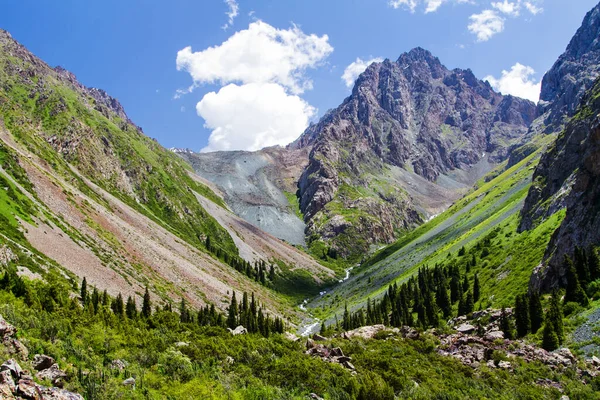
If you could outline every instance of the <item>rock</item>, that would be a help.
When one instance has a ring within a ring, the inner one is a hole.
[[[238,335],[247,334],[248,332],[246,328],[240,325],[234,329],[228,328],[229,332],[233,335],[235,336]]]
[[[600,359],[598,357],[594,356],[592,356],[591,361],[592,364],[596,366],[600,366]]]
[[[29,353],[28,349],[27,348],[23,343],[16,339],[11,339],[8,343],[9,348],[11,353],[19,356],[21,360],[25,361],[28,359]]]
[[[128,364],[127,362],[120,359],[115,359],[110,363],[109,368],[116,370],[123,371],[124,371]]]
[[[309,397],[312,399],[317,400],[324,400],[323,398],[314,393],[310,393]]]
[[[13,394],[14,388],[10,389],[12,388],[7,384],[1,384],[0,382],[0,399],[7,399],[5,400],[11,399],[15,399],[15,398]]]
[[[345,362],[341,364],[348,369],[354,371],[355,369],[354,365],[350,362],[349,361],[345,361]]]
[[[9,359],[4,363],[0,366],[0,371],[9,371],[12,375],[12,377],[16,380],[20,379],[20,377],[23,371],[17,362],[13,359]]]
[[[490,331],[484,335],[484,339],[490,341],[494,341],[498,339],[504,339],[504,333],[501,331]]]
[[[35,370],[40,371],[51,367],[55,362],[53,358],[46,355],[44,355],[36,354],[32,362],[32,365]]]
[[[346,332],[344,332],[344,338],[348,339],[354,337],[360,337],[364,339],[372,339],[378,333],[386,329],[384,325],[374,325],[372,326],[367,326],[361,327],[357,329]]]
[[[176,342],[175,345],[175,347],[185,347],[189,346],[189,343],[185,342]]]
[[[9,324],[0,314],[0,337],[5,338],[12,337],[16,334],[16,329],[13,325]]]
[[[470,324],[466,323],[461,325],[456,328],[457,331],[464,334],[473,332],[474,330],[475,332],[476,327]]]
[[[331,354],[334,356],[339,357],[343,357],[344,355],[342,349],[338,347],[331,349]]]
[[[493,360],[488,360],[486,364],[488,367],[493,369],[497,367],[496,366]]]
[[[62,387],[62,379],[68,375],[60,369],[57,363],[55,363],[48,368],[38,372],[35,376],[40,380],[47,380],[51,382],[55,386]]]
[[[498,363],[498,367],[502,369],[512,369],[512,366],[510,362],[506,361],[501,361]]]
[[[337,359],[337,361],[340,363],[349,362],[353,359],[351,357],[345,356],[339,356]]]
[[[325,337],[315,333],[312,337],[313,340],[318,341],[325,341],[328,339]]]
[[[316,347],[315,341],[309,338],[308,338],[306,342],[306,349],[309,350],[315,347]]]
[[[38,386],[42,395],[44,400],[85,400],[82,396],[76,393],[70,392],[66,390],[52,387],[48,388],[46,387],[42,387]]]
[[[7,370],[3,370],[5,371],[0,371],[0,384],[8,386],[8,387],[12,393],[15,389],[15,382],[12,376],[11,371]]]
[[[233,365],[235,362],[234,358],[230,356],[227,356],[225,360],[226,364],[231,365]]]
[[[40,390],[32,380],[25,380],[21,379],[18,383],[16,389],[17,394],[25,399],[32,400],[44,400]]]
[[[126,386],[130,386],[134,388],[136,383],[135,378],[131,377],[126,379],[121,383]]]

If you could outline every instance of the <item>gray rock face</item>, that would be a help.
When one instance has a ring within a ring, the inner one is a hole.
[[[388,242],[394,239],[397,232],[423,222],[423,217],[410,194],[412,190],[406,182],[376,183],[371,178],[385,175],[390,166],[411,172],[429,182],[441,185],[445,177],[457,171],[468,171],[483,159],[492,164],[505,160],[511,146],[519,142],[536,116],[536,108],[532,102],[494,92],[489,83],[478,80],[470,70],[449,70],[427,51],[418,47],[402,55],[395,63],[389,60],[371,65],[358,79],[351,95],[336,109],[326,114],[319,123],[310,127],[291,147],[298,148],[312,146],[309,164],[299,180],[300,205],[308,225],[307,236],[315,234],[321,237],[337,237],[361,225],[366,232],[354,232],[354,238],[361,237],[369,243]],[[329,223],[336,213],[326,209],[327,204],[339,200],[340,208],[357,210],[355,217]],[[371,193],[360,195],[347,192],[346,187],[369,189]],[[338,243],[337,250],[342,252],[348,243]],[[477,179],[488,170],[483,170],[471,178]],[[359,245],[357,251],[367,250]]]
[[[600,74],[600,3],[586,15],[581,26],[573,37],[565,51],[543,78],[539,106],[539,111],[542,115],[541,120],[536,123],[539,129],[547,133],[560,131],[569,117],[574,114],[585,92],[592,87],[595,80]]]
[[[295,195],[299,176],[308,162],[308,149],[295,150],[276,147],[272,147],[255,152],[245,152],[241,151],[206,153],[176,152],[182,157],[190,162],[198,174],[211,182],[223,192],[225,201],[235,214],[272,235],[294,245],[304,245],[305,222],[297,216],[296,212],[286,196],[286,192]]]
[[[586,95],[577,114],[569,123],[554,145],[541,159],[533,178],[533,184],[528,195],[523,209],[521,227],[526,228],[534,226],[559,210],[566,208],[566,215],[560,226],[553,235],[546,251],[543,263],[532,275],[531,284],[532,288],[545,290],[566,284],[562,261],[565,254],[572,255],[576,246],[585,248],[600,245],[600,81],[598,79],[595,87]]]

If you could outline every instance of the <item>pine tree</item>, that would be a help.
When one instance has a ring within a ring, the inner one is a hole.
[[[564,302],[576,302],[586,307],[588,303],[588,299],[579,281],[577,273],[574,265],[571,259],[566,255],[564,257],[564,267],[566,271],[567,285]]]
[[[102,305],[104,306],[108,306],[109,304],[109,296],[107,291],[106,288],[103,292],[102,297]]]
[[[587,256],[589,269],[590,273],[590,277],[591,281],[596,281],[594,280],[600,279],[600,260],[596,251],[591,247],[590,246]]]
[[[352,329],[351,325],[351,321],[350,316],[347,305],[347,301],[345,304],[345,308],[342,325],[344,331],[348,331]]]
[[[273,265],[270,266],[269,275],[269,280],[272,282],[276,281],[275,280],[275,269]]]
[[[544,314],[539,293],[534,291],[530,293],[529,300],[529,314],[531,326],[531,332],[535,333],[541,328],[544,318]]]
[[[544,325],[543,333],[542,346],[545,350],[551,351],[557,349],[559,346],[560,342],[553,323],[551,321],[547,321]]]
[[[152,312],[152,308],[150,296],[149,291],[147,286],[146,286],[144,295],[143,300],[142,310],[141,312],[144,318],[148,318],[150,317]]]
[[[462,288],[463,293],[467,293],[469,290],[469,283],[468,278],[465,274],[463,281]]]
[[[553,326],[555,332],[558,338],[559,343],[562,343],[564,339],[563,311],[560,302],[559,293],[555,290],[552,295],[550,302],[550,308],[547,316],[550,320]]]
[[[506,312],[506,309],[503,307],[501,311],[500,324],[499,322],[500,328],[500,330],[504,333],[504,337],[507,339],[514,339],[514,331],[513,327],[512,322]]]
[[[530,319],[529,310],[528,297],[524,294],[522,295],[517,295],[515,305],[514,312],[516,325],[517,335],[518,337],[522,337],[526,336],[529,332],[531,328],[531,323]]]
[[[452,307],[446,286],[443,284],[439,284],[436,293],[436,302],[438,306],[442,311],[444,318],[449,318],[452,313]]]
[[[478,302],[480,299],[480,285],[479,281],[478,274],[475,274],[474,276],[473,289],[473,296],[474,302]]]
[[[590,276],[590,272],[587,258],[583,249],[576,245],[574,252],[574,260],[573,260],[576,272],[580,283],[583,288],[587,287],[587,285],[591,280]]]
[[[182,297],[181,300],[179,309],[180,313],[180,322],[183,323],[191,322],[189,316],[190,318],[186,303],[185,298]]]
[[[326,329],[325,322],[323,321],[320,328],[320,334],[321,336],[325,336],[326,334]]]
[[[86,277],[84,277],[81,285],[80,296],[81,301],[84,306],[87,302],[88,298],[87,287],[87,282]]]
[[[474,299],[473,295],[470,290],[467,293],[466,297],[465,306],[465,313],[466,315],[471,314],[474,310]]]
[[[135,301],[135,299],[130,296],[129,295],[127,300],[126,307],[126,316],[130,319],[134,320],[137,316],[137,309]]]
[[[91,297],[91,303],[93,308],[94,314],[97,314],[99,306],[100,300],[100,295],[98,290],[94,287]]]
[[[119,293],[116,298],[112,301],[111,307],[115,315],[119,316],[117,317],[122,317],[124,314],[124,304],[122,295]]]
[[[235,329],[237,326],[238,313],[236,297],[235,292],[233,292],[231,303],[228,311],[227,326],[232,329]]]

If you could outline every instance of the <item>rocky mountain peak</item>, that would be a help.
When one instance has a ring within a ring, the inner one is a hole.
[[[600,3],[586,14],[582,24],[568,45],[565,51],[543,78],[539,106],[539,112],[544,115],[540,122],[535,126],[547,133],[559,131],[563,126],[567,118],[573,115],[585,92],[592,87],[595,80],[600,74]]]

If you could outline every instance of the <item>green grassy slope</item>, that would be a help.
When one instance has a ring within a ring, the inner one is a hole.
[[[538,138],[541,148],[502,173],[493,172],[491,176],[498,175],[487,183],[483,178],[475,190],[457,202],[445,212],[406,235],[394,244],[379,251],[369,260],[353,270],[350,279],[309,304],[317,316],[328,318],[341,315],[346,300],[352,310],[364,306],[368,298],[374,298],[382,294],[391,283],[404,281],[421,267],[452,263],[465,267],[467,259],[477,258],[477,266],[471,269],[470,275],[478,272],[482,286],[482,306],[498,306],[511,304],[517,289],[526,287],[531,271],[540,261],[551,234],[561,221],[564,214],[560,213],[540,226],[536,230],[520,234],[516,232],[520,210],[531,183],[531,176],[544,147],[552,141],[553,137]],[[464,246],[467,255],[459,258],[456,253]],[[483,247],[487,247],[489,251],[483,252]]]

